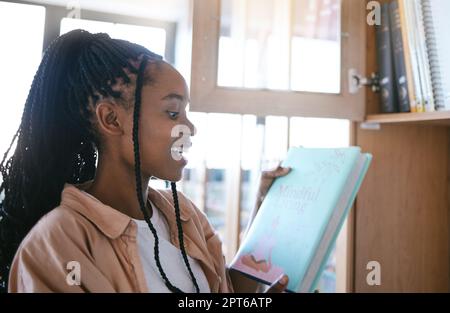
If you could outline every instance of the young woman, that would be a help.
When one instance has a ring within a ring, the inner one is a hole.
[[[229,272],[224,261],[220,240],[203,213],[177,189],[175,182],[181,179],[186,160],[181,155],[190,142],[179,144],[180,130],[194,136],[196,127],[187,118],[185,108],[189,100],[188,89],[182,76],[159,56],[141,46],[122,40],[111,39],[108,35],[75,30],[56,39],[46,51],[32,84],[24,109],[20,126],[1,162],[0,211],[0,274],[3,291],[18,292],[215,292],[256,291],[256,284],[237,273]],[[256,210],[274,178],[287,173],[289,169],[279,167],[262,175]],[[171,191],[147,188],[151,176],[171,182]],[[288,281],[285,276],[269,288],[271,292],[282,292]],[[9,157],[9,152],[15,143],[14,153]]]

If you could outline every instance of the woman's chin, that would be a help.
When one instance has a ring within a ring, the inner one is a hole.
[[[177,161],[176,160],[177,166],[172,169],[174,170],[173,179],[172,181],[177,182],[175,181],[180,181],[183,177],[184,168],[185,168],[187,164],[187,160],[184,158],[183,158]]]
[[[179,181],[183,178],[183,174],[181,173],[178,174],[173,176],[170,181],[174,182],[178,182]]]
[[[173,182],[177,182],[181,180],[183,177],[183,172],[185,167],[187,163],[187,160],[183,158],[184,159],[176,160],[171,160],[171,164],[166,166],[163,172],[161,172],[156,176],[160,179]]]
[[[176,182],[180,181],[183,177],[183,172],[184,166],[183,168],[177,169],[172,169],[174,170],[170,173],[168,173],[161,179],[172,182]]]

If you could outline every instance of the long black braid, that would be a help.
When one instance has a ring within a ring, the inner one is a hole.
[[[1,184],[0,189],[0,292],[6,292],[11,262],[21,241],[40,218],[59,204],[65,183],[78,184],[93,179],[96,171],[97,151],[101,151],[101,143],[94,120],[95,105],[100,98],[111,98],[123,104],[128,103],[133,99],[126,99],[121,91],[113,87],[120,82],[127,86],[131,83],[130,74],[137,75],[135,98],[133,138],[135,154],[137,193],[141,209],[155,238],[155,260],[167,287],[172,291],[181,291],[169,282],[160,264],[158,246],[158,237],[143,204],[139,154],[138,125],[144,71],[147,60],[158,63],[162,58],[143,47],[123,40],[112,39],[106,34],[94,34],[81,30],[76,30],[56,38],[46,50],[30,89],[24,108],[20,125],[0,163]],[[186,256],[180,219],[178,202],[175,183],[172,184],[181,252],[198,293],[198,286]],[[16,142],[14,153],[9,158],[9,153]],[[142,58],[140,66],[134,65]]]
[[[138,138],[139,130],[139,121],[141,101],[141,91],[143,83],[143,75],[147,62],[146,56],[144,56],[140,64],[139,70],[136,83],[136,87],[133,120],[133,137],[134,149],[135,167],[136,189],[137,194],[140,207],[144,215],[144,217],[155,239],[154,251],[156,264],[161,275],[168,289],[174,292],[181,293],[182,291],[178,288],[172,285],[162,268],[159,257],[159,239],[156,230],[153,225],[147,212],[142,195],[142,188],[140,164],[139,136]],[[186,253],[184,245],[183,234],[180,216],[180,211],[178,203],[178,199],[175,182],[171,182],[175,209],[177,226],[180,246],[183,259],[196,289],[196,293],[200,292],[196,279],[193,273],[188,259]]]
[[[178,197],[176,188],[176,184],[175,182],[171,182],[171,188],[174,201],[175,210],[178,233],[179,243],[180,243],[180,247],[183,247],[181,251],[184,261],[187,266],[187,268],[195,286],[197,294],[199,292],[199,288],[196,280],[189,263],[186,251],[185,252],[184,246],[184,242],[182,226],[180,217],[180,213],[178,201]]]

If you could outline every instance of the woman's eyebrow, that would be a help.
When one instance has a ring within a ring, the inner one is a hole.
[[[176,93],[171,93],[167,95],[162,98],[161,100],[168,100],[175,99],[179,100],[183,102],[187,100],[184,96]]]

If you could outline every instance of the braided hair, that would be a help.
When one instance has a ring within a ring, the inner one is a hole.
[[[183,292],[170,282],[161,265],[159,257],[159,242],[157,233],[150,219],[143,199],[140,164],[140,154],[138,137],[142,85],[153,81],[144,72],[149,62],[162,62],[162,57],[141,46],[124,40],[112,39],[105,33],[93,34],[83,30],[74,30],[55,39],[45,51],[42,60],[33,80],[24,108],[20,125],[0,163],[1,184],[0,189],[0,292],[6,292],[11,263],[21,241],[42,216],[60,204],[64,183],[79,184],[93,179],[95,175],[98,151],[101,151],[101,141],[95,123],[95,104],[102,98],[111,98],[125,106],[134,100],[133,123],[133,137],[135,164],[136,191],[140,207],[155,239],[155,260],[162,279],[169,290],[173,292]],[[181,254],[198,293],[199,288],[190,266],[184,246],[179,204],[175,182],[171,182]],[[136,76],[134,97],[128,100],[123,91],[116,89],[117,83],[132,84],[131,75]],[[8,156],[15,143],[14,154]]]

